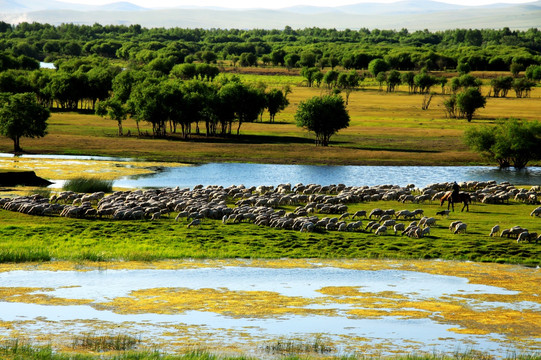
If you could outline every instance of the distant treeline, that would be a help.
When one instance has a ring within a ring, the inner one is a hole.
[[[21,23],[15,26],[0,21],[0,51],[4,52],[4,60],[0,60],[0,70],[15,68],[9,59],[19,59],[20,68],[28,68],[32,66],[30,59],[53,62],[64,58],[95,55],[111,59],[118,59],[137,65],[145,65],[154,61],[170,68],[177,64],[196,62],[214,63],[220,60],[228,60],[235,66],[252,66],[317,67],[321,68],[341,66],[346,69],[366,69],[372,60],[380,58],[385,60],[391,69],[402,70],[444,70],[455,69],[459,63],[467,63],[472,71],[508,71],[513,63],[525,69],[529,66],[541,64],[541,33],[536,27],[523,32],[507,29],[460,29],[432,32],[426,30],[411,32],[405,29],[399,31],[374,29],[344,30],[314,28],[273,30],[254,29],[250,30],[226,29],[144,28],[138,25],[85,25],[63,24],[59,26],[37,23]],[[5,60],[8,54],[11,58]]]

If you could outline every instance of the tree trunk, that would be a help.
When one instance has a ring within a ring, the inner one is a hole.
[[[21,137],[17,136],[13,138],[12,138],[14,142],[14,151],[15,153],[19,153],[22,152],[22,148],[20,146],[20,138]]]

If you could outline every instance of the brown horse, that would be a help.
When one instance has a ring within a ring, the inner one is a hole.
[[[454,192],[450,191],[446,192],[440,200],[440,206],[442,206],[445,201],[448,201],[448,211],[450,206],[452,207],[452,211],[454,211],[454,203],[464,203],[464,205],[461,211],[464,211],[465,207],[467,212],[468,210],[469,212],[469,205],[471,202],[471,198],[469,194],[464,192],[459,192],[454,199],[452,195],[453,193]]]

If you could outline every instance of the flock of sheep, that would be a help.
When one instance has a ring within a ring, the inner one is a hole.
[[[71,218],[103,218],[119,220],[155,220],[175,214],[175,221],[186,219],[188,227],[198,226],[204,218],[220,220],[225,224],[243,222],[251,222],[258,225],[305,232],[320,231],[373,231],[375,235],[384,235],[389,232],[419,238],[429,235],[430,229],[436,222],[437,218],[424,216],[423,209],[410,210],[374,209],[369,213],[363,210],[350,214],[348,210],[348,204],[384,200],[418,203],[437,201],[450,189],[452,183],[437,183],[418,190],[413,184],[402,187],[394,185],[364,186],[348,186],[341,184],[324,186],[315,184],[282,184],[275,186],[246,187],[242,185],[229,187],[197,185],[192,189],[171,188],[127,191],[118,191],[108,195],[101,192],[90,194],[82,194],[64,191],[46,198],[37,195],[0,199],[0,206],[6,210],[17,211],[30,215],[53,216],[63,216]],[[507,182],[498,184],[494,181],[486,182],[467,182],[459,184],[463,190],[467,190],[473,200],[488,203],[504,202],[513,199],[535,204],[540,190],[537,186],[530,189],[518,189]],[[492,229],[490,237],[500,232],[500,236],[516,236],[518,241],[540,241],[536,233],[531,233],[519,226],[499,232],[499,225]],[[449,229],[456,234],[466,232],[467,225],[461,222],[451,223]],[[531,216],[541,216],[541,206],[532,211]],[[279,208],[283,206],[294,206],[295,210],[288,212]],[[435,214],[443,217],[450,214],[445,210]],[[407,226],[399,220],[412,221]]]

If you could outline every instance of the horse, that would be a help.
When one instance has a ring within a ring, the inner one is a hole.
[[[448,201],[448,211],[450,206],[452,207],[452,211],[454,211],[454,203],[464,203],[464,205],[461,211],[464,211],[465,207],[467,212],[469,212],[469,205],[471,202],[471,196],[467,193],[463,192],[459,192],[456,196],[456,198],[453,198],[453,191],[448,191],[450,192],[446,192],[440,200],[440,206],[442,206],[445,201]]]

